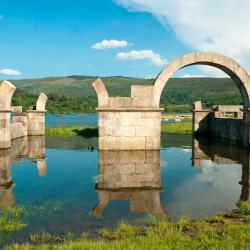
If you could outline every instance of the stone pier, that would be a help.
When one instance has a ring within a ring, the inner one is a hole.
[[[37,106],[32,106],[28,111],[27,109],[28,128],[28,135],[37,136],[45,135],[45,112],[46,114],[45,106],[48,98],[47,97],[45,94],[41,93],[38,98],[36,105]]]
[[[14,85],[7,81],[2,81],[0,84],[0,149],[7,149],[11,147],[11,141],[15,139],[23,137],[37,135],[35,136],[45,135],[45,108],[47,97],[45,94],[41,93],[38,98],[36,105],[31,107],[25,112],[22,111],[22,107],[18,106],[11,106],[12,97],[16,89]]]
[[[152,95],[152,86],[131,86],[131,97],[109,97],[106,89],[101,79],[97,79],[93,84],[98,96],[99,105],[97,109],[98,113],[99,143],[99,150],[160,150],[161,111],[164,109],[154,107],[150,107],[150,100],[149,96]]]
[[[0,149],[10,148],[11,144],[11,100],[16,88],[16,87],[9,82],[7,81],[3,81],[0,85]]]

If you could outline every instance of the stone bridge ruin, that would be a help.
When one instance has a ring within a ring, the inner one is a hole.
[[[98,109],[99,150],[160,150],[161,115],[160,100],[162,92],[169,79],[177,70],[193,65],[208,65],[220,69],[230,76],[239,89],[242,99],[243,106],[232,112],[240,114],[236,117],[237,121],[232,119],[228,120],[224,117],[216,117],[221,112],[214,110],[210,111],[202,109],[201,103],[194,104],[193,127],[193,133],[205,132],[205,134],[215,136],[241,140],[242,146],[249,147],[249,107],[250,103],[249,99],[250,91],[250,77],[246,70],[241,67],[238,63],[231,59],[222,55],[214,53],[203,53],[199,52],[186,55],[171,62],[156,78],[153,85],[149,86],[144,85],[131,85],[131,97],[110,97],[102,81],[99,78],[92,84],[98,96]],[[211,119],[212,115],[219,119]]]
[[[0,84],[0,149],[7,149],[11,147],[11,141],[15,139],[24,137],[29,136],[38,136],[45,135],[45,106],[47,101],[47,97],[45,94],[41,93],[38,98],[35,106],[31,106],[26,112],[23,112],[21,106],[11,106],[11,100],[16,88],[11,82],[7,81],[2,81]]]

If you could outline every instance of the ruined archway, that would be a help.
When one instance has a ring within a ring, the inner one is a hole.
[[[172,62],[165,68],[161,72],[157,77],[154,83],[152,97],[152,106],[159,107],[160,100],[162,92],[166,84],[169,79],[174,73],[180,69],[193,65],[208,65],[214,67],[223,71],[232,78],[238,87],[242,97],[244,109],[249,109],[250,85],[250,77],[246,70],[243,68],[236,62],[232,59],[222,55],[214,53],[210,53],[198,52],[199,53],[194,53],[186,55],[182,57],[178,58]]]
[[[239,134],[244,148],[249,146],[249,113],[250,104],[249,100],[250,92],[250,76],[238,63],[231,59],[222,55],[214,53],[204,53],[200,52],[186,55],[171,62],[157,77],[153,85],[131,85],[131,97],[110,97],[104,85],[99,78],[92,84],[98,96],[98,106],[97,110],[99,114],[98,128],[99,130],[99,150],[156,150],[160,149],[161,114],[160,102],[161,94],[169,79],[175,72],[182,68],[193,65],[208,65],[220,69],[230,76],[238,87],[243,101],[243,119],[237,122],[233,121],[229,123],[222,119],[213,119],[212,122],[218,122],[219,126],[213,135],[220,137],[220,133],[226,133],[226,138],[232,139],[237,138]],[[208,113],[201,113],[201,117],[199,117],[197,124],[206,117],[210,117]],[[210,133],[213,130],[209,127],[206,132]],[[230,131],[238,132],[232,136]],[[201,109],[197,112],[203,112]]]

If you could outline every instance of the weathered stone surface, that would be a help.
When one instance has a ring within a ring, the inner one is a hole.
[[[97,80],[93,82],[93,86],[97,94],[98,98],[98,103],[99,107],[104,107],[108,106],[108,94],[106,89],[103,83],[99,77]]]
[[[201,111],[202,109],[202,105],[201,101],[197,101],[193,103],[193,109],[196,111]]]
[[[11,105],[11,100],[14,93],[16,89],[16,88],[11,82],[7,81],[2,81],[0,85],[0,110],[3,109],[10,109]]]
[[[130,108],[132,105],[132,98],[128,97],[109,97],[108,99],[109,107],[115,108],[119,107],[117,108],[127,108],[125,107]]]
[[[151,96],[153,91],[153,86],[137,85],[131,85],[131,97],[147,97],[149,100]]]
[[[99,150],[145,150],[146,148],[145,137],[128,137],[120,136],[118,137],[99,137]]]
[[[213,111],[228,112],[240,112],[243,108],[243,106],[241,105],[217,105],[213,106]]]
[[[151,100],[150,96],[144,96],[140,97],[133,97],[132,100],[132,107],[137,108],[143,107],[144,108],[151,107]]]
[[[37,101],[36,106],[36,110],[43,111],[45,111],[46,101],[47,103],[48,98],[44,93],[40,93],[40,94]]]

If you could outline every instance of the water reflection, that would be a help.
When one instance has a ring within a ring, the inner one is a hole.
[[[250,158],[249,151],[245,149],[238,147],[229,144],[231,143],[227,141],[223,142],[214,141],[203,139],[193,139],[192,160],[192,165],[195,167],[201,167],[201,162],[205,160],[209,160],[225,167],[229,164],[233,164],[237,163],[242,165],[242,174],[241,181],[238,183],[242,186],[241,193],[239,200],[246,201],[250,199]]]
[[[31,137],[26,137],[17,139],[12,141],[12,145],[10,149],[4,150],[0,150],[0,209],[7,210],[14,206],[15,206],[15,198],[13,194],[12,190],[15,184],[12,179],[11,172],[11,163],[21,162],[22,158],[26,158],[32,161],[37,163],[37,167],[39,176],[45,176],[47,172],[46,160],[45,153],[45,136],[33,136]]]
[[[188,216],[192,218],[200,218],[234,210],[238,200],[249,200],[249,152],[229,144],[214,141],[200,140],[193,140],[193,148],[191,147],[192,138],[187,136],[166,135],[162,137],[164,141],[162,151],[92,151],[86,149],[97,142],[96,138],[68,137],[58,138],[54,137],[46,138],[46,156],[45,152],[45,137],[32,137],[15,140],[10,150],[0,150],[0,209],[9,209],[17,204],[25,207],[28,212],[23,219],[29,226],[11,236],[11,240],[25,240],[32,234],[46,231],[61,235],[69,230],[77,233],[87,231],[94,235],[102,227],[110,227],[122,220],[140,224],[144,222],[148,213],[161,217],[168,215],[175,218],[182,216]],[[47,171],[46,163],[49,167],[49,171]],[[30,160],[22,160],[23,157]],[[36,164],[37,170],[33,169]]]
[[[163,216],[164,212],[161,205],[160,198],[160,192],[162,191],[160,177],[160,151],[99,151],[99,167],[98,182],[96,185],[96,192],[98,193],[99,201],[95,208],[93,209],[93,213],[97,218],[101,217],[103,211],[110,201],[115,200],[129,200],[131,213],[150,213],[156,216]]]

